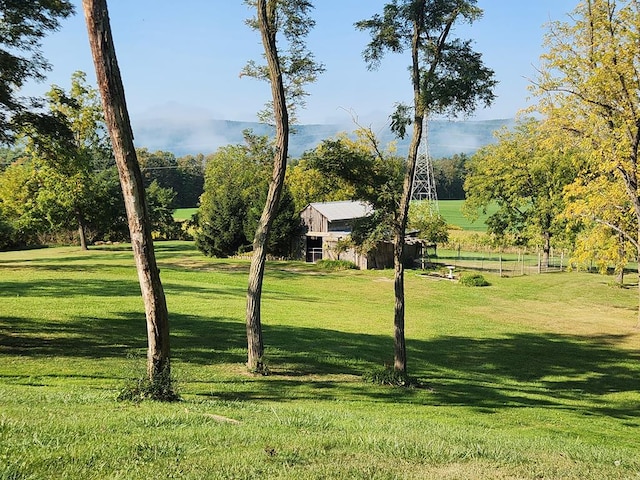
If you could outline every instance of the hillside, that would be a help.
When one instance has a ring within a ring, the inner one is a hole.
[[[255,122],[245,122],[210,119],[202,119],[186,120],[179,123],[167,118],[157,118],[152,121],[148,119],[134,123],[136,144],[141,147],[147,147],[152,151],[161,150],[173,152],[177,156],[201,153],[206,154],[214,152],[219,147],[230,144],[238,144],[243,142],[242,131],[251,128],[255,134],[269,134],[272,127]],[[447,157],[457,153],[473,153],[479,148],[494,141],[493,132],[505,125],[510,126],[514,123],[513,119],[501,119],[482,121],[452,121],[438,120],[430,122],[430,151],[433,158]],[[290,141],[290,157],[298,157],[305,151],[313,148],[320,142],[348,129],[353,130],[353,126],[346,128],[340,125],[297,125]],[[388,128],[376,133],[384,144],[394,141],[394,137]],[[398,155],[406,155],[410,138],[397,142]]]

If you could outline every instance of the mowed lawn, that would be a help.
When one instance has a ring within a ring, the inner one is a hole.
[[[0,479],[47,478],[164,479],[168,478],[209,479],[640,479],[638,436],[640,424],[640,356],[637,277],[629,275],[627,288],[614,287],[608,277],[579,273],[560,273],[503,278],[486,274],[490,287],[473,288],[420,276],[416,270],[406,272],[406,327],[410,373],[421,380],[421,388],[406,389],[377,386],[361,381],[361,374],[392,361],[393,271],[326,272],[298,261],[268,263],[263,296],[263,323],[269,376],[254,376],[246,372],[244,312],[248,261],[205,258],[187,242],[164,242],[156,245],[171,318],[173,369],[183,401],[171,404],[118,402],[115,398],[127,381],[143,374],[145,357],[145,321],[134,264],[128,246],[112,246],[83,252],[76,248],[56,248],[0,254]]]

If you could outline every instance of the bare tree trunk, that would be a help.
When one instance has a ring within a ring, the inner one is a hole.
[[[248,351],[247,365],[250,370],[258,372],[264,372],[263,354],[264,350],[261,322],[261,297],[266,259],[266,244],[272,222],[276,215],[280,196],[282,191],[285,175],[288,150],[289,122],[285,96],[285,92],[276,43],[276,36],[275,13],[276,3],[272,1],[258,0],[257,5],[257,17],[268,66],[273,102],[273,106],[276,129],[275,154],[272,178],[270,182],[267,199],[253,240],[253,253],[249,275],[247,295],[246,324]]]
[[[78,225],[78,231],[81,249],[85,251],[88,250],[87,243],[86,228],[86,224],[84,215],[80,208],[76,208],[76,218]]]
[[[147,373],[151,381],[169,378],[170,370],[169,328],[166,301],[156,262],[142,177],[135,150],[132,131],[126,105],[124,90],[118,66],[110,25],[106,0],[82,0],[92,53],[107,126],[111,138],[125,203],[133,251],[145,308],[148,339]]]

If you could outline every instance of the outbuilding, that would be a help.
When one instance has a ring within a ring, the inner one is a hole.
[[[344,260],[351,261],[361,269],[376,269],[393,267],[393,246],[391,242],[381,242],[373,249],[366,253],[361,253],[352,247],[344,250],[340,247],[340,242],[348,239],[352,231],[354,222],[373,213],[373,207],[365,202],[355,201],[311,202],[300,214],[301,220],[306,229],[303,243],[304,247],[304,256],[307,262],[315,262],[321,259]],[[422,242],[414,238],[407,238],[405,245],[405,258],[412,259],[419,258],[422,254]]]

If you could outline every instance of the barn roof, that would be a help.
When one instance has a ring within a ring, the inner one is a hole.
[[[354,219],[367,216],[373,212],[373,209],[371,205],[365,202],[355,201],[337,201],[335,202],[321,202],[311,203],[310,206],[314,208],[330,221]]]

